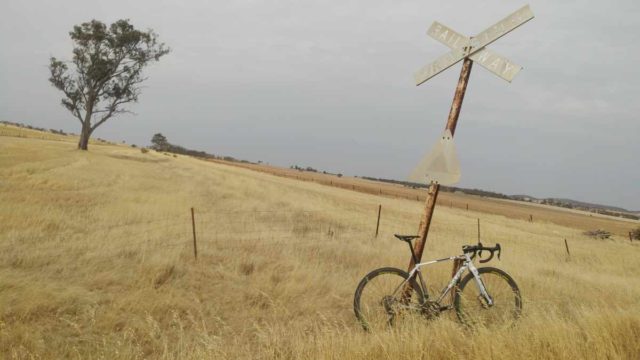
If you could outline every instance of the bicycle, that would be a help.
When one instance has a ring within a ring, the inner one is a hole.
[[[419,236],[395,234],[395,238],[408,243],[415,266],[409,273],[399,269],[390,267],[380,268],[372,271],[363,278],[357,287],[354,298],[354,310],[357,318],[366,331],[376,328],[387,328],[394,325],[398,319],[414,316],[430,319],[439,316],[442,312],[455,309],[457,317],[461,323],[471,327],[510,323],[519,318],[522,310],[522,301],[519,288],[511,276],[502,270],[492,267],[477,267],[472,263],[477,254],[480,263],[490,262],[496,252],[500,260],[501,247],[499,243],[492,247],[486,247],[481,244],[461,246],[464,254],[418,263],[411,241]],[[424,266],[445,261],[455,261],[451,280],[435,300],[431,300],[420,269]],[[451,302],[447,304],[443,302],[452,291]],[[486,258],[482,258],[483,251],[487,251],[491,254]],[[468,286],[473,279],[476,286]],[[470,272],[463,278],[466,270]]]

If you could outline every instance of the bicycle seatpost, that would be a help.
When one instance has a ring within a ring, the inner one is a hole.
[[[407,241],[408,245],[410,249],[411,255],[415,265],[417,265],[419,262],[417,258],[411,243],[411,241]]]

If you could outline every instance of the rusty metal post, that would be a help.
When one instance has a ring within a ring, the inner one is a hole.
[[[193,241],[194,257],[196,261],[197,259],[197,248],[196,235],[195,218],[194,213],[194,209],[192,206],[191,211],[192,225],[193,237]]]
[[[465,58],[462,66],[458,83],[456,89],[445,129],[450,131],[453,137],[455,132],[461,108],[465,94],[473,62],[469,58]],[[428,193],[425,205],[419,228],[417,241],[415,245],[415,252],[417,260],[421,260],[429,230],[439,190],[439,185],[433,181],[429,187]],[[415,265],[414,260],[411,259],[409,265],[409,272]]]

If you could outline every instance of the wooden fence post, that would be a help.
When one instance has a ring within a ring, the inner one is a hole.
[[[567,259],[571,258],[570,257],[570,253],[568,245],[566,238],[565,237],[564,241],[566,249],[567,255]]]
[[[534,215],[530,214],[529,219],[530,222],[533,222],[533,216]]]
[[[191,211],[192,225],[193,237],[193,241],[194,257],[196,261],[197,259],[197,248],[196,235],[195,220],[194,209],[192,206]]]
[[[381,203],[378,208],[377,222],[376,226],[375,237],[377,237],[379,232],[379,228],[381,213]]]
[[[477,222],[477,233],[478,243],[482,242],[481,241],[480,228],[480,220],[478,217]]]
[[[469,205],[467,202],[466,207],[467,212],[469,209]]]

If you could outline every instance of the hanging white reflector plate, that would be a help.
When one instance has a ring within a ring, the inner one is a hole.
[[[433,181],[443,185],[452,185],[458,183],[461,175],[460,166],[452,134],[447,129],[438,142],[433,148],[422,160],[409,177],[409,180],[420,183],[429,183]]]

